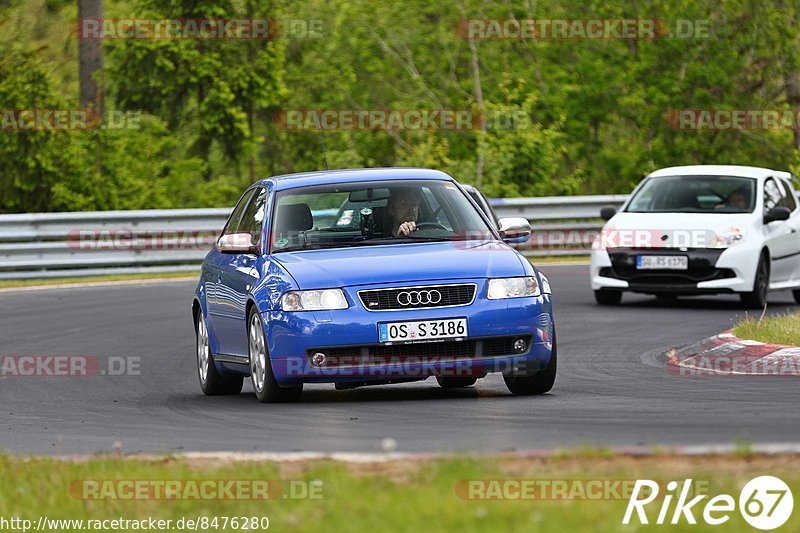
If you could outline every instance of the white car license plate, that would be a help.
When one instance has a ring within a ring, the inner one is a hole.
[[[379,341],[384,343],[401,342],[413,342],[443,339],[455,339],[467,337],[467,318],[452,318],[446,319],[404,322],[379,323]]]
[[[637,269],[643,270],[650,269],[677,270],[688,270],[688,256],[637,256]]]

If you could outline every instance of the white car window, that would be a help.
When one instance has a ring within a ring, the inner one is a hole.
[[[795,193],[792,187],[787,183],[789,182],[782,181],[782,185],[783,185],[786,192],[784,199],[783,205],[788,208],[793,212],[797,207],[797,203]]]
[[[764,189],[764,206],[765,212],[769,211],[775,207],[780,205],[784,199],[784,195],[782,193],[780,188],[774,179],[770,178],[765,184]]]
[[[634,195],[625,211],[644,213],[710,213],[718,214],[752,212],[755,204],[756,181],[752,178],[733,176],[668,176],[648,178]]]

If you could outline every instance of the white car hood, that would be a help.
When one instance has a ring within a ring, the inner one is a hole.
[[[744,235],[756,229],[756,216],[752,213],[641,213],[619,212],[604,226],[603,233],[606,240],[604,248],[622,247],[705,247],[712,246],[714,237],[738,231]]]

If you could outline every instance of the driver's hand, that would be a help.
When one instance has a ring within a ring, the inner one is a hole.
[[[410,222],[405,222],[400,225],[398,231],[398,235],[409,235],[416,230],[416,223],[412,221],[408,221]]]

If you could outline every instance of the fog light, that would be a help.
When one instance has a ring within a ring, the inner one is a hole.
[[[526,341],[522,339],[517,339],[514,343],[513,347],[515,351],[520,352],[524,352],[527,346]]]
[[[327,360],[326,354],[319,352],[313,354],[311,360],[313,365],[318,366],[324,366]]]

